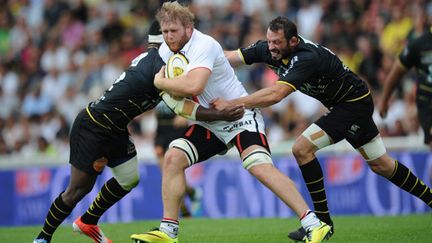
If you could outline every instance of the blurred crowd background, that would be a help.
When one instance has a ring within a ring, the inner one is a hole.
[[[146,49],[148,28],[161,1],[156,0],[0,0],[0,155],[22,155],[30,158],[36,155],[55,157],[68,154],[68,134],[75,115],[92,100],[97,99],[129,65],[131,60]],[[276,16],[284,15],[297,23],[299,32],[304,37],[326,46],[339,56],[345,64],[370,84],[377,105],[382,90],[384,79],[397,55],[408,41],[429,30],[432,17],[432,0],[322,0],[191,0],[186,2],[197,16],[196,28],[218,40],[225,49],[234,49],[247,46],[260,39],[264,39],[268,22]],[[327,111],[320,103],[297,92],[279,104],[263,109],[270,145],[297,137],[312,122]],[[411,72],[403,78],[394,98],[387,118],[383,120],[376,114],[374,118],[384,136],[422,136],[416,115],[415,98],[415,74]],[[254,65],[236,69],[239,78],[250,92],[269,85],[277,80],[277,76],[268,68],[262,65]],[[153,112],[148,112],[131,123],[130,130],[140,150],[147,147],[151,152],[157,123]]]

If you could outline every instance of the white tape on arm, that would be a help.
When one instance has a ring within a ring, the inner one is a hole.
[[[170,95],[168,93],[164,92],[161,97],[167,105],[169,107],[173,110],[176,114],[191,120],[196,120],[196,112],[199,106],[199,104],[191,100],[183,98],[179,99],[174,98]]]

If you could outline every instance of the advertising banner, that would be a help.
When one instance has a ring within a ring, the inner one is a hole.
[[[294,213],[269,190],[242,168],[240,160],[218,157],[200,164],[195,165],[187,170],[187,179],[190,185],[197,189],[200,200],[192,203],[186,198],[186,203],[190,205],[194,216],[217,218],[262,217],[293,217]],[[430,212],[431,210],[420,200],[401,190],[385,179],[373,173],[362,158],[355,154],[333,155],[327,154],[319,157],[324,173],[329,208],[333,215],[393,215]],[[59,167],[47,168],[30,168],[0,171],[0,226],[43,224],[44,219],[52,202],[59,193],[65,190],[69,180],[70,168],[69,163]],[[162,215],[161,188],[161,177],[159,167],[155,164],[140,163],[140,184],[118,203],[108,210],[101,220],[103,222],[127,222],[148,219],[159,219]],[[432,154],[425,152],[392,153],[391,155],[402,162],[428,185],[432,185]],[[274,157],[274,164],[293,180],[307,201],[312,206],[309,195],[293,156]],[[70,223],[76,218],[83,214],[96,196],[103,183],[112,177],[110,170],[105,169],[91,192],[79,203],[65,223]]]

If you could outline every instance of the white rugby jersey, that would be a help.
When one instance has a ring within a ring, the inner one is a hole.
[[[224,55],[222,47],[216,40],[209,36],[204,34],[196,29],[195,28],[191,37],[191,38],[180,51],[189,61],[189,62],[186,72],[196,68],[201,68],[203,67],[209,69],[211,72],[207,85],[201,95],[197,96],[198,102],[205,107],[209,107],[209,103],[216,98],[222,98],[229,100],[248,95],[247,92],[236,76],[233,69]],[[174,54],[164,42],[159,49],[159,53],[165,63],[168,61],[169,57]]]
[[[194,100],[199,102],[203,107],[209,107],[210,102],[217,98],[221,98],[229,100],[248,95],[247,92],[236,76],[233,69],[224,55],[221,45],[213,38],[194,29],[191,38],[179,52],[185,55],[189,62],[186,72],[201,67],[209,69],[211,74],[203,93],[197,96]],[[264,123],[260,112],[257,108],[252,110],[245,110],[244,116],[240,119],[234,122],[218,121],[209,122],[193,121],[193,122],[209,129],[222,141],[227,144],[239,133],[245,130],[253,132],[259,132],[265,135],[264,128]],[[164,41],[159,50],[159,53],[165,63],[174,54]]]

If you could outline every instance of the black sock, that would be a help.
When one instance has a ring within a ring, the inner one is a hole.
[[[314,206],[314,211],[318,218],[322,221],[330,225],[334,225],[330,217],[325,190],[324,183],[324,179],[322,170],[318,160],[315,157],[313,160],[301,166],[300,167],[303,177],[307,187],[312,199]]]
[[[41,239],[42,238],[48,241],[48,243],[51,239],[54,232],[57,228],[64,220],[65,218],[69,216],[73,208],[66,205],[63,201],[61,197],[62,191],[59,195],[54,201],[51,205],[49,211],[46,216],[44,225],[42,229],[37,238]]]
[[[101,190],[98,194],[96,198],[86,212],[81,218],[82,222],[86,224],[91,224],[96,225],[103,213],[127,194],[130,191],[123,189],[114,177],[105,183]]]
[[[423,181],[421,180],[415,175],[405,166],[401,162],[400,164],[396,159],[395,164],[395,169],[392,175],[388,179],[393,183],[404,190],[417,197],[424,201],[428,206],[432,208],[432,189],[425,185]]]

